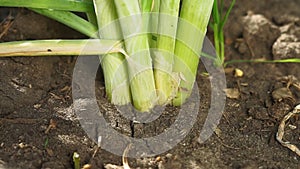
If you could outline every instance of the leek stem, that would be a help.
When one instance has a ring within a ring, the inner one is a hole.
[[[173,69],[174,72],[179,73],[182,79],[181,79],[178,92],[174,100],[173,101],[173,105],[178,106],[184,103],[186,99],[190,96],[196,77],[197,70],[203,42],[210,16],[214,0],[184,0],[181,7],[180,18],[192,25],[185,24],[181,21],[179,24],[177,33],[178,39],[185,39],[184,42],[176,40],[175,57]],[[195,32],[191,30],[191,25],[195,27],[199,32],[198,34],[194,34]]]
[[[158,104],[163,105],[169,103],[176,93],[178,84],[177,85],[177,80],[174,79],[172,72],[172,67],[174,62],[174,58],[173,54],[175,49],[176,36],[179,12],[180,0],[163,0],[160,5],[160,9],[159,24],[158,33],[159,35],[157,41],[157,47],[158,51],[154,55],[154,71],[156,87],[158,92]]]
[[[123,33],[126,51],[130,55],[126,58],[128,66],[130,85],[133,102],[136,109],[143,112],[148,111],[153,108],[156,103],[156,95],[154,77],[152,69],[152,61],[149,48],[148,38],[148,34],[140,34],[144,31],[148,29],[148,19],[144,20],[141,14],[141,10],[139,5],[139,1],[125,0],[114,0],[115,3],[121,26]]]
[[[141,12],[146,13],[151,12],[153,1],[154,0],[139,0],[139,4],[140,6]]]
[[[151,17],[150,32],[153,34],[149,37],[151,38],[150,41],[150,46],[153,50],[153,48],[157,48],[157,43],[158,31],[159,19],[159,15],[161,0],[153,0],[152,8],[150,16]],[[154,55],[153,52],[150,54]]]
[[[100,58],[101,63],[104,74],[105,82],[106,94],[113,104],[119,105],[123,105],[127,104],[131,102],[131,97],[129,84],[128,80],[127,67],[124,57],[121,53],[114,53],[116,54],[101,55]],[[115,20],[118,18],[114,4],[113,0],[94,0],[94,4],[96,12],[100,38],[118,40],[122,39],[122,35],[119,23]]]

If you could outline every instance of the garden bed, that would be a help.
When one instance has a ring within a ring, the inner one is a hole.
[[[202,144],[198,143],[199,132],[204,123],[210,104],[210,82],[210,78],[204,74],[205,68],[200,64],[197,79],[201,99],[197,121],[188,136],[170,151],[152,158],[136,159],[129,158],[129,165],[134,168],[164,168],[168,169],[185,168],[213,169],[226,168],[232,169],[279,168],[300,168],[300,157],[288,149],[281,146],[276,140],[276,134],[280,121],[286,113],[299,103],[300,91],[294,87],[290,87],[291,94],[284,89],[282,100],[275,97],[273,93],[286,86],[286,82],[280,80],[290,75],[300,80],[300,66],[296,63],[236,63],[226,66],[227,88],[238,89],[239,97],[234,99],[227,98],[223,116],[214,135]],[[76,62],[76,56],[51,56],[47,57],[21,57],[1,58],[0,85],[0,136],[0,168],[26,168],[31,169],[46,168],[61,169],[73,167],[72,156],[75,151],[80,154],[82,164],[91,164],[93,168],[104,168],[106,164],[122,165],[122,157],[110,153],[101,149],[93,156],[97,146],[85,133],[72,110],[72,93],[71,88],[73,68]],[[270,1],[253,0],[251,1],[237,1],[225,27],[226,49],[226,61],[234,60],[265,59],[285,59],[292,55],[300,58],[298,51],[300,40],[300,1],[296,0],[278,1],[274,0]],[[16,9],[0,8],[0,21],[7,20],[0,25],[0,42],[35,39],[63,39],[84,38],[80,34],[56,22],[24,9]],[[103,77],[99,69],[96,88],[97,97],[106,118],[114,128],[122,134],[139,138],[157,135],[169,127],[176,118],[178,113],[176,108],[169,107],[165,113],[158,119],[148,124],[133,124],[121,116],[105,98]],[[285,139],[300,147],[300,118],[292,118],[289,124],[297,128],[287,127]],[[237,67],[245,74],[241,77],[234,77],[234,71]],[[56,124],[54,128],[45,133],[49,125],[50,121]],[[111,146],[118,146],[118,142],[111,142]],[[207,37],[213,37],[210,30]],[[287,36],[293,36],[294,38],[283,39]],[[288,45],[291,49],[283,48]]]

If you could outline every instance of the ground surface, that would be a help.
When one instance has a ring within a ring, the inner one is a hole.
[[[300,169],[300,157],[286,148],[282,147],[275,139],[278,125],[282,117],[299,102],[300,91],[293,87],[288,90],[280,90],[287,85],[278,79],[290,75],[300,79],[300,64],[285,63],[281,64],[235,63],[228,66],[226,70],[227,87],[237,89],[240,95],[237,99],[227,99],[223,117],[214,135],[203,144],[198,143],[199,132],[205,120],[210,103],[210,79],[203,74],[204,70],[201,64],[197,81],[199,86],[201,99],[197,121],[188,136],[170,151],[152,158],[138,159],[129,159],[129,165],[135,168],[160,168],[173,169],[180,168],[217,169],[221,168],[236,169],[265,169],[269,168],[280,169]],[[90,163],[95,168],[103,168],[107,164],[122,165],[122,158],[101,149],[92,157],[98,146],[85,134],[72,110],[71,79],[76,57],[60,57],[40,57],[32,58],[26,57],[0,58],[0,89],[0,168],[26,168],[30,169],[47,168],[59,169],[72,168],[72,155],[75,150],[80,154],[82,164]],[[292,46],[296,49],[300,30],[300,0],[279,1],[275,0],[266,1],[258,0],[239,0],[234,8],[225,29],[226,41],[226,60],[241,59],[274,59],[290,57],[292,55],[300,57],[296,50],[276,47],[272,47],[277,39],[284,34],[295,37],[282,46]],[[0,8],[0,21],[7,19],[0,26],[0,42],[19,40],[57,38],[82,38],[83,36],[55,22],[26,10],[9,10]],[[100,71],[97,86],[99,104],[105,111],[105,117],[116,130],[126,135],[140,138],[160,134],[173,123],[178,113],[175,108],[168,108],[159,119],[148,124],[132,124],[127,120],[121,117],[111,105],[104,98],[103,78]],[[285,138],[294,144],[300,146],[300,122],[297,117],[288,122],[297,129],[287,128]],[[239,68],[244,72],[244,77],[236,77],[230,69]],[[45,133],[50,122],[56,123],[56,127]],[[111,142],[111,146],[118,146],[117,142]],[[278,99],[277,94],[283,98]],[[242,22],[247,19],[247,23]]]

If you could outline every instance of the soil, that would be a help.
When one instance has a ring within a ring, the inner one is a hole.
[[[300,66],[296,63],[234,63],[227,66],[225,70],[228,89],[236,89],[238,97],[229,96],[226,101],[225,109],[220,123],[212,136],[202,144],[198,142],[199,133],[205,121],[209,107],[215,103],[210,103],[210,78],[204,74],[205,70],[200,64],[197,79],[201,101],[195,125],[186,137],[172,149],[162,154],[151,157],[137,159],[129,158],[129,165],[133,168],[144,168],[175,169],[179,168],[204,169],[217,169],[221,168],[236,169],[300,169],[300,157],[277,142],[276,133],[280,122],[284,115],[294,108],[300,101],[300,89],[292,85],[287,89],[288,78],[300,79]],[[0,168],[56,169],[73,168],[72,156],[75,151],[79,153],[82,165],[91,164],[93,168],[109,168],[108,164],[122,166],[122,157],[111,153],[101,148],[97,151],[98,146],[84,131],[72,109],[72,75],[77,56],[50,56],[48,57],[22,57],[0,58],[0,89]],[[250,1],[237,1],[225,27],[226,49],[226,61],[245,59],[281,59],[299,56],[300,0],[288,0],[284,1],[272,0],[267,1],[257,0]],[[54,21],[24,9],[0,8],[0,41],[4,42],[20,40],[45,39],[65,39],[84,38],[84,36]],[[168,107],[158,119],[146,124],[139,124],[133,123],[122,116],[113,105],[109,104],[106,98],[102,73],[99,69],[96,88],[99,104],[104,113],[105,118],[115,130],[125,135],[138,138],[154,136],[161,133],[171,126],[178,114],[178,108]],[[299,116],[290,120],[286,129],[284,139],[299,147],[300,125]],[[240,77],[234,76],[237,68],[243,71],[244,75]],[[208,37],[213,41],[212,30],[208,30]],[[117,147],[119,142],[111,142],[111,147]],[[55,126],[45,133],[50,124]],[[230,6],[227,1],[225,7]],[[158,150],[162,145],[157,145]]]

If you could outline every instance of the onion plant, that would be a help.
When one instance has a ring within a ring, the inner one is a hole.
[[[177,37],[180,36],[180,39],[185,39],[185,42],[177,40],[175,50],[175,57],[174,62],[173,71],[179,73],[182,78],[180,82],[179,89],[177,94],[172,103],[177,106],[182,104],[191,93],[196,77],[197,70],[202,47],[203,40],[207,30],[207,26],[209,21],[213,3],[213,0],[186,0],[182,2],[180,18],[192,24],[178,24]],[[191,25],[195,27],[198,31],[191,31]]]
[[[216,51],[217,58],[216,63],[219,66],[223,66],[225,58],[225,50],[224,35],[224,31],[223,33],[224,26],[228,19],[230,13],[236,1],[237,0],[232,0],[228,10],[224,13],[224,0],[214,0],[213,8],[212,13],[212,19],[213,19],[210,26],[212,27],[214,35],[214,43]]]
[[[158,103],[160,105],[169,103],[173,99],[175,92],[176,94],[178,84],[177,83],[173,76],[173,72],[174,56],[176,37],[178,21],[179,12],[180,4],[180,0],[163,0],[160,5],[160,11],[161,15],[159,15],[159,19],[157,43],[157,51],[154,55],[154,71],[156,86],[158,93]],[[172,36],[166,36],[170,34]]]
[[[30,41],[8,42],[0,44],[0,56],[24,56],[61,55],[99,55],[100,61],[104,75],[106,91],[108,99],[114,104],[118,105],[133,104],[135,108],[142,112],[150,111],[156,105],[161,105],[172,104],[179,107],[190,96],[196,76],[202,45],[207,28],[214,2],[213,0],[96,0],[58,0],[54,3],[49,0],[20,0],[16,1],[6,0],[0,0],[0,6],[11,7],[24,7],[62,23],[78,31],[85,35],[91,39],[63,40],[36,40]],[[87,17],[77,16],[77,12],[85,13]],[[85,44],[87,44],[85,49],[83,50]]]
[[[106,93],[111,102],[115,104],[122,105],[127,104],[131,102],[130,87],[129,89],[128,77],[126,73],[127,69],[125,60],[124,56],[120,53],[113,54],[109,54],[100,56],[101,64],[104,74],[105,81]],[[99,31],[99,37],[102,39],[107,39],[122,40],[122,34],[121,29],[119,23],[115,21],[118,18],[116,9],[112,0],[94,0],[95,13],[96,15]]]
[[[155,86],[154,77],[152,69],[152,61],[150,52],[148,34],[140,34],[146,29],[148,29],[147,21],[144,21],[145,18],[142,15],[141,5],[139,1],[125,0],[115,0],[115,4],[117,9],[118,14],[120,18],[129,17],[130,21],[126,20],[120,23],[123,33],[126,52],[128,53],[127,61],[129,78],[133,103],[136,108],[142,111],[147,111],[152,108],[155,104],[156,98],[156,93]],[[133,26],[128,26],[129,22],[133,24]],[[143,6],[148,7],[147,4]]]

